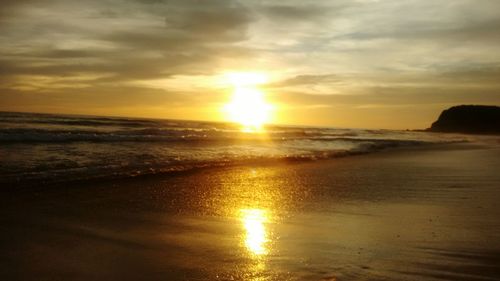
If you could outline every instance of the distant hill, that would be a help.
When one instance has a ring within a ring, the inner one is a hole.
[[[500,134],[500,107],[496,106],[472,105],[458,105],[460,106],[455,106],[443,111],[439,117],[428,130],[435,132],[452,132],[478,134]]]

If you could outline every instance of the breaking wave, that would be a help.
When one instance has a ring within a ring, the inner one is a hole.
[[[106,178],[131,177],[139,175],[177,172],[203,168],[245,164],[266,163],[289,161],[312,161],[368,153],[388,148],[461,141],[459,138],[444,138],[440,135],[420,132],[304,127],[280,126],[268,126],[265,133],[259,134],[242,133],[237,125],[224,123],[190,121],[97,117],[18,113],[0,113],[0,182],[4,186],[47,183]]]

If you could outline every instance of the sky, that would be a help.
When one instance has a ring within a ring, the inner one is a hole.
[[[0,110],[204,120],[224,121],[226,117],[221,109],[230,100],[233,88],[223,80],[227,73],[242,72],[266,73],[268,82],[259,86],[268,102],[274,105],[272,123],[367,128],[416,129],[429,127],[443,109],[459,104],[481,104],[500,105],[500,1],[482,0],[338,0],[292,1],[250,0],[246,1],[214,0],[104,0],[96,1],[1,0],[0,16]]]

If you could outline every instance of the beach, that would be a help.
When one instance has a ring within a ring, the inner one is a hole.
[[[3,192],[0,227],[2,260],[0,274],[1,280],[497,280],[500,275],[500,191],[500,149],[494,142],[487,145],[468,143],[390,149],[369,154],[316,161],[251,164],[193,170],[172,174],[90,181]]]
[[[500,1],[448,0],[433,1],[325,0],[306,1],[248,0],[134,0],[78,1],[70,0],[24,1],[2,0],[0,12],[0,281],[479,281],[500,280]]]

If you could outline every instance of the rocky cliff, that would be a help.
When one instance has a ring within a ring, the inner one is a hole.
[[[439,117],[428,130],[436,132],[454,132],[461,133],[484,134],[500,134],[500,107],[496,106],[470,105],[461,105],[459,106],[455,106],[443,111]]]

